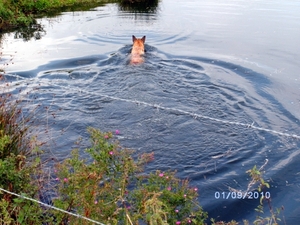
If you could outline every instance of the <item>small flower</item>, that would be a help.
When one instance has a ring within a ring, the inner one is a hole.
[[[174,211],[177,213],[180,211],[177,209]]]
[[[170,186],[166,188],[168,189],[166,190],[171,191],[172,188]]]
[[[198,188],[195,187],[194,190],[196,193],[198,190]]]
[[[161,173],[160,172],[159,177],[163,177],[164,175],[165,174]]]
[[[107,135],[105,135],[104,138],[107,139],[110,137]]]
[[[95,199],[94,204],[98,204],[98,201],[96,200]]]
[[[68,179],[66,178],[62,179],[65,181],[63,182],[68,182]]]
[[[181,223],[181,221],[176,221],[176,225],[180,225]]]
[[[188,223],[191,223],[192,222],[189,218],[188,221]]]
[[[57,178],[54,179],[57,181],[61,180],[57,177]]]
[[[109,154],[112,155],[114,154],[113,151],[110,151]]]
[[[121,131],[117,130],[115,132],[116,135],[120,134],[120,132]]]
[[[188,197],[186,196],[188,195],[184,194],[184,198]]]

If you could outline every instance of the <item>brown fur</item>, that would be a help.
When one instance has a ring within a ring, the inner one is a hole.
[[[143,56],[145,52],[144,45],[146,37],[147,36],[144,36],[140,39],[136,38],[134,35],[132,36],[133,44],[131,52],[131,59],[130,63],[133,64],[138,64],[144,62]]]

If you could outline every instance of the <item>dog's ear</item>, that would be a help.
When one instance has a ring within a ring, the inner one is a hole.
[[[134,43],[137,39],[133,34],[132,36],[132,40]]]
[[[142,43],[145,43],[146,37],[147,36],[143,36],[141,40],[144,42]]]

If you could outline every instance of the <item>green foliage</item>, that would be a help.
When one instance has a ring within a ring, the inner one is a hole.
[[[23,193],[23,194],[34,198],[37,194],[39,189],[36,181],[34,178],[33,180],[31,175],[37,174],[39,167],[39,161],[37,160],[30,165],[26,165],[26,157],[23,155],[14,155],[12,152],[11,155],[4,158],[0,158],[0,187],[6,190],[16,193]],[[38,224],[37,221],[39,221],[42,214],[42,208],[38,205],[29,201],[21,199],[7,193],[2,192],[4,193],[0,193],[1,202],[0,203],[0,221],[6,224]],[[5,147],[5,143],[9,143],[9,139],[5,137],[0,138],[1,151],[3,151]]]
[[[245,172],[248,173],[249,173],[249,174],[252,179],[252,183],[254,183],[258,182],[258,184],[259,184],[257,188],[260,193],[264,187],[270,188],[270,187],[269,183],[265,182],[263,178],[262,179],[262,174],[260,170],[257,169],[256,165],[253,165],[255,166],[251,169]],[[260,204],[262,204],[263,196],[262,196],[260,200]]]
[[[233,220],[229,222],[219,221],[220,222],[215,222],[215,220],[213,219],[211,219],[212,224],[210,225],[238,225],[239,223]],[[243,221],[243,224],[245,225],[249,225],[249,224],[247,221]]]
[[[23,118],[21,109],[17,107],[18,103],[13,101],[10,95],[6,95],[4,96],[0,96],[0,136],[1,144],[0,159],[10,156],[11,154],[18,155],[22,155],[26,156],[31,152],[29,147],[30,143],[30,139],[26,137],[28,129],[28,125],[27,127],[26,124],[30,118]]]
[[[268,195],[268,199],[265,195],[262,195],[260,199],[260,205],[254,210],[259,213],[256,219],[253,223],[255,225],[262,225],[267,224],[278,225],[278,222],[282,220],[279,217],[281,210],[282,212],[284,208],[278,209],[274,212],[273,208],[271,204],[271,197],[270,199]],[[266,163],[259,169],[255,166],[251,169],[247,171],[252,179],[252,182],[258,183],[258,187],[257,188],[258,192],[263,192],[261,191],[265,188],[270,188],[270,185],[263,179],[261,170]],[[269,216],[261,216],[264,215],[264,207],[266,204],[269,209]]]
[[[103,133],[93,128],[89,128],[92,141],[92,147],[86,150],[92,157],[92,162],[88,163],[85,159],[80,159],[78,150],[72,151],[72,157],[57,165],[57,177],[59,198],[55,200],[55,205],[66,210],[75,210],[77,213],[93,219],[99,221],[110,224],[138,224],[140,220],[150,224],[192,224],[203,224],[207,216],[197,202],[197,188],[189,188],[187,180],[182,181],[174,177],[176,172],[165,172],[157,171],[148,175],[142,175],[143,165],[153,159],[153,153],[140,155],[135,161],[132,157],[133,151],[121,148],[118,142],[113,139],[112,133]],[[66,215],[56,215],[61,221],[66,220],[73,224],[84,224],[84,222]]]
[[[3,130],[0,130],[0,153],[1,155],[3,151],[4,153],[5,145],[6,147],[9,143],[10,145],[10,140],[9,136],[5,135],[2,134],[4,133]]]
[[[36,179],[32,179],[32,176],[37,176],[40,171],[40,162],[37,149],[36,141],[33,139],[31,140],[27,137],[28,127],[24,124],[30,120],[23,117],[22,111],[18,106],[18,102],[13,101],[10,95],[0,96],[1,105],[0,103],[0,187],[11,192],[18,193],[35,198],[39,189]],[[0,220],[1,224],[39,224],[37,222],[42,214],[42,210],[39,205],[17,198],[13,195],[3,192],[0,195]],[[29,157],[33,159],[35,160],[29,160]]]
[[[0,4],[0,20],[1,18],[0,25],[1,23],[0,27],[1,29],[1,25],[5,22],[4,21],[12,17],[13,16],[13,12],[9,9],[8,9],[6,4],[3,4],[5,3],[1,1]]]
[[[85,9],[89,9],[91,7],[95,7],[100,5],[110,0],[2,0],[0,3],[0,30],[8,30],[15,27],[22,27],[26,26],[27,27],[33,25],[31,24],[36,24],[35,17],[47,14],[53,14],[53,12],[65,10],[72,10],[73,7],[78,9],[78,5]]]

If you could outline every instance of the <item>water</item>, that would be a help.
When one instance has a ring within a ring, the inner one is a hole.
[[[267,158],[264,177],[271,185],[270,192],[274,208],[284,206],[284,216],[287,224],[297,224],[300,220],[300,165],[300,131],[299,126],[300,86],[299,67],[300,51],[300,1],[211,1],[161,0],[156,10],[140,13],[121,10],[117,4],[108,4],[86,12],[67,12],[55,18],[44,18],[39,21],[44,26],[37,38],[25,42],[8,34],[3,44],[5,59],[14,62],[6,68],[5,80],[11,83],[4,91],[20,94],[27,108],[32,109],[41,104],[36,114],[37,121],[36,131],[47,144],[47,156],[61,161],[68,156],[78,137],[88,137],[86,126],[93,126],[105,131],[118,129],[122,132],[118,137],[123,145],[141,152],[154,152],[156,160],[147,166],[148,170],[176,169],[181,178],[190,178],[191,185],[199,187],[200,203],[210,216],[222,220],[254,219],[256,215],[254,208],[259,204],[259,200],[216,199],[216,193],[227,192],[229,187],[245,191],[250,180],[245,172],[255,165],[262,166]],[[131,47],[131,34],[140,37],[146,34],[146,48],[145,63],[137,66],[129,64],[129,54]]]

